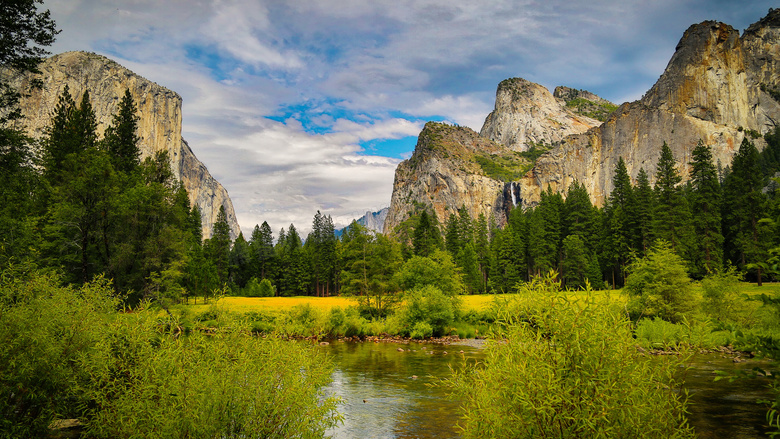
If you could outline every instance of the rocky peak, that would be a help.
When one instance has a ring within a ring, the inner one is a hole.
[[[129,90],[138,108],[140,147],[142,158],[153,156],[158,151],[167,151],[171,160],[171,166],[176,178],[182,182],[187,190],[192,204],[200,207],[203,220],[203,237],[209,238],[220,207],[224,204],[233,239],[240,231],[230,198],[222,185],[212,177],[206,168],[195,156],[182,137],[182,99],[177,93],[139,76],[110,59],[96,54],[83,52],[68,52],[47,58],[39,67],[41,74],[17,76],[11,81],[19,90],[25,90],[32,80],[41,80],[43,86],[22,97],[20,104],[28,134],[35,138],[43,137],[61,93],[67,84],[72,96],[78,102],[84,91],[88,90],[98,124],[97,130],[100,137],[110,124],[125,90]]]
[[[511,150],[505,146],[482,137],[469,128],[434,122],[428,122],[420,134],[413,155],[401,163],[396,170],[391,204],[384,225],[384,233],[390,233],[414,211],[423,206],[442,220],[464,205],[473,219],[483,214],[488,218],[495,217],[497,222],[503,221],[503,195],[506,182],[521,177],[532,165],[522,154]]]
[[[511,78],[501,82],[497,88],[495,108],[487,117],[480,132],[481,136],[502,144],[516,151],[527,151],[538,145],[556,145],[568,135],[580,133],[600,124],[599,121],[576,113],[566,106],[564,101],[553,96],[547,88],[521,78]]]
[[[720,124],[757,129],[749,103],[757,101],[757,92],[749,86],[744,53],[738,31],[726,24],[713,21],[706,21],[687,28],[678,45],[675,52],[661,77],[641,101],[644,105],[678,114],[683,114],[703,120]]]
[[[687,180],[692,151],[700,140],[712,148],[714,160],[727,167],[742,141],[747,135],[761,148],[763,135],[780,124],[780,10],[770,10],[768,15],[749,27],[743,35],[727,24],[708,21],[693,25],[684,33],[667,67],[655,85],[638,101],[621,105],[602,123],[577,113],[591,104],[600,105],[605,103],[591,93],[560,87],[552,94],[544,87],[519,78],[502,81],[497,90],[495,109],[486,119],[479,136],[504,145],[524,158],[535,160],[528,148],[540,143],[550,144],[551,148],[536,159],[532,169],[513,181],[511,173],[495,172],[508,154],[483,155],[459,153],[463,159],[457,162],[445,158],[450,148],[446,142],[433,142],[436,153],[417,151],[414,173],[407,162],[402,162],[397,171],[388,225],[392,225],[417,203],[433,206],[440,218],[446,218],[441,210],[466,205],[473,217],[480,212],[492,212],[499,224],[513,205],[533,206],[539,200],[541,191],[549,187],[554,191],[565,192],[574,181],[582,182],[596,205],[601,205],[612,190],[612,174],[618,161],[622,156],[632,179],[644,168],[653,183],[661,147],[665,141],[672,150],[682,177]],[[448,134],[455,151],[466,151],[465,144],[476,141],[470,138],[458,140]],[[424,129],[417,147],[426,147],[428,133]]]

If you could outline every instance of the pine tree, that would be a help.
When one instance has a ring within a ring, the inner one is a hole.
[[[620,157],[615,169],[613,177],[613,189],[604,208],[603,229],[607,233],[602,242],[603,260],[608,261],[611,267],[612,281],[613,288],[624,281],[626,268],[629,262],[634,238],[634,229],[632,225],[632,221],[635,203],[631,181],[624,160]]]
[[[588,252],[586,248],[585,243],[579,235],[569,235],[563,240],[562,251],[563,256],[561,266],[561,274],[563,281],[563,286],[567,288],[576,289],[582,288],[588,278],[590,262]]]
[[[230,253],[230,279],[231,283],[239,288],[244,288],[251,277],[250,266],[250,251],[249,246],[242,233],[240,233],[233,243]]]
[[[653,215],[656,209],[655,196],[652,188],[649,182],[649,178],[644,168],[641,168],[638,174],[636,187],[633,189],[634,193],[635,208],[634,217],[636,239],[633,248],[637,250],[638,254],[644,255],[652,245],[653,241]]]
[[[763,185],[758,152],[754,144],[745,137],[733,159],[730,173],[726,176],[723,186],[723,202],[722,217],[726,251],[731,262],[742,270],[748,269],[748,265],[762,262],[765,257],[765,242],[760,233],[759,220],[765,216],[766,197],[762,191]],[[760,286],[762,280],[762,269],[757,265],[756,278]]]
[[[578,236],[582,239],[586,246],[591,247],[595,241],[593,234],[594,209],[585,186],[576,181],[569,186],[563,208],[562,219],[562,232],[563,236],[574,235]]]
[[[673,251],[680,255],[686,260],[690,260],[693,237],[693,233],[691,213],[682,189],[679,185],[682,179],[677,169],[675,160],[672,152],[665,141],[662,146],[661,153],[657,166],[655,189],[656,209],[654,216],[653,237],[670,243]]]
[[[475,225],[475,251],[476,253],[482,280],[480,290],[483,292],[487,291],[488,274],[490,269],[489,260],[490,262],[490,239],[486,217],[481,213]]]
[[[108,152],[111,156],[114,167],[117,171],[122,172],[129,175],[136,171],[140,165],[140,150],[138,146],[140,139],[137,134],[139,117],[136,114],[137,109],[129,89],[126,89],[125,93],[118,107],[118,111],[113,117],[112,123],[106,130],[104,136],[104,143]]]
[[[691,263],[693,267],[692,274],[696,277],[701,277],[719,271],[722,266],[722,259],[723,237],[721,231],[721,190],[716,167],[713,162],[711,149],[700,140],[692,153],[690,182],[691,188],[691,210],[696,213],[693,217],[693,225],[696,236],[695,247]]]
[[[227,285],[229,273],[231,240],[230,237],[230,227],[228,223],[224,206],[220,206],[216,220],[213,226],[211,237],[204,245],[204,250],[207,258],[213,263],[216,268],[218,280],[221,285]]]
[[[436,250],[442,249],[442,241],[437,222],[427,213],[427,210],[423,210],[420,214],[415,228],[414,229],[412,240],[413,251],[416,256],[428,256]]]

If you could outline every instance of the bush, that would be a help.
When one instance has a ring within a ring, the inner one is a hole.
[[[659,240],[654,247],[650,249],[645,257],[635,260],[629,268],[630,274],[627,279],[624,289],[629,295],[628,309],[634,318],[649,317],[659,317],[668,321],[675,322],[682,321],[686,314],[695,309],[697,302],[692,293],[691,281],[687,274],[684,262],[671,248],[668,243]]]
[[[270,280],[266,279],[259,281],[256,277],[252,277],[247,283],[245,288],[243,290],[243,294],[248,297],[274,297],[276,294],[276,289],[273,285]]]
[[[119,301],[112,293],[113,289],[107,281],[99,279],[80,288],[60,287],[57,278],[39,275],[20,277],[3,271],[0,279],[0,437],[43,437],[47,427],[55,417],[79,418],[86,427],[86,436],[98,438],[261,437],[321,437],[326,429],[336,423],[335,401],[320,394],[319,389],[329,381],[332,368],[324,355],[302,344],[286,343],[274,338],[261,339],[250,335],[248,326],[213,307],[204,318],[214,322],[220,328],[208,335],[196,330],[182,337],[180,321],[172,316],[161,319],[158,312],[143,307],[121,314],[116,311]]]
[[[746,303],[739,298],[740,290],[740,285],[743,276],[732,266],[727,269],[710,275],[706,277],[701,281],[703,296],[703,310],[718,321],[731,322],[746,323]]]
[[[685,419],[685,394],[679,391],[680,384],[676,374],[685,372],[679,366],[687,355],[648,359],[637,354],[630,323],[619,310],[595,302],[591,290],[585,303],[573,302],[553,291],[540,292],[522,288],[517,299],[503,312],[504,336],[488,343],[484,365],[471,365],[456,373],[449,383],[464,402],[462,413],[464,438],[496,437],[529,438],[545,437],[566,438],[596,437],[603,438],[691,438],[695,435]]]
[[[432,335],[439,336],[446,334],[459,314],[460,306],[460,300],[455,296],[448,296],[436,287],[428,285],[405,294],[405,302],[398,312],[398,317],[406,334],[411,334],[418,323],[426,323],[431,329]]]
[[[410,337],[414,339],[424,339],[432,336],[433,332],[431,325],[426,322],[422,321],[417,321],[414,325],[410,333]]]

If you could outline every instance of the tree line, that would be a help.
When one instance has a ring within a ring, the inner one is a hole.
[[[780,207],[774,175],[780,168],[780,129],[765,136],[767,146],[760,153],[751,139],[746,136],[729,167],[713,161],[711,148],[700,141],[692,152],[689,179],[685,184],[670,147],[663,142],[653,184],[643,168],[632,181],[622,156],[613,170],[613,188],[602,207],[594,206],[584,185],[575,181],[564,194],[545,190],[535,208],[513,208],[504,227],[497,228],[493,219],[470,217],[465,206],[451,213],[442,224],[434,213],[420,204],[390,237],[373,234],[353,222],[339,241],[335,236],[331,219],[317,211],[310,236],[303,242],[293,225],[280,231],[277,244],[267,223],[255,228],[248,242],[240,235],[231,249],[231,282],[240,289],[253,277],[266,278],[277,287],[277,295],[301,295],[362,294],[369,289],[388,291],[396,287],[380,280],[393,278],[386,271],[415,256],[429,257],[436,251],[445,251],[460,270],[466,293],[508,292],[535,276],[555,270],[566,288],[582,288],[587,280],[594,288],[622,287],[632,260],[645,256],[657,240],[665,241],[683,260],[691,277],[699,279],[733,266],[758,283],[776,275],[780,241],[777,225]]]

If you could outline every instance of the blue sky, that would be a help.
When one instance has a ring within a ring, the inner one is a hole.
[[[332,216],[338,225],[389,204],[395,167],[412,152],[420,129],[427,120],[448,121],[478,130],[493,106],[497,83],[509,77],[522,77],[552,89],[558,85],[586,89],[617,103],[638,99],[659,78],[683,33],[691,24],[716,19],[742,30],[765,15],[776,1],[632,0],[548,1],[366,0],[45,0],[44,7],[49,8],[62,31],[52,51],[85,50],[106,55],[139,74],[179,93],[183,99],[183,134],[198,157],[230,193],[241,228],[248,234],[254,225],[267,220],[275,231],[292,223],[306,232],[317,209]]]

